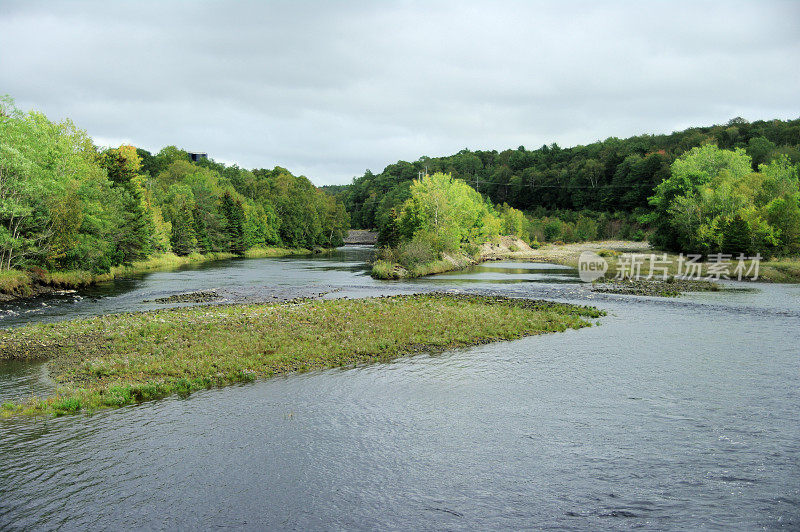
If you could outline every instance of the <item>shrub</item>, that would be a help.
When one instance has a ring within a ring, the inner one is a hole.
[[[582,215],[578,219],[575,225],[575,231],[574,236],[577,241],[581,241],[596,240],[598,235],[598,223],[591,219]]]
[[[543,228],[543,232],[544,240],[548,241],[552,241],[557,239],[561,237],[562,231],[562,222],[555,218],[548,218],[545,222]]]
[[[382,260],[379,260],[372,264],[372,276],[379,279],[397,279],[401,277],[400,272],[397,267],[396,263],[394,263]]]
[[[615,257],[619,255],[619,252],[613,250],[607,249],[602,249],[597,252],[597,254],[601,257]]]
[[[434,249],[433,244],[427,239],[422,238],[418,239],[414,239],[401,245],[400,250],[400,258],[399,262],[408,268],[418,264],[432,261],[438,258],[439,254]]]

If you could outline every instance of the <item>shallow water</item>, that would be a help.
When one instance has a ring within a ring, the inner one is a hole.
[[[331,291],[326,298],[424,290],[476,290],[595,304],[609,311],[598,327],[528,338],[354,369],[322,371],[197,393],[187,399],[173,398],[96,414],[47,420],[19,420],[0,422],[0,528],[147,528],[436,529],[513,528],[594,529],[799,528],[800,520],[800,286],[758,285],[757,291],[692,294],[676,300],[591,294],[581,285],[565,282],[574,271],[540,265],[491,263],[467,271],[406,283],[380,283],[365,277],[361,251],[346,251],[339,257],[234,262],[224,267],[178,272],[192,289],[247,283],[301,283]],[[107,309],[125,309],[123,302],[150,298],[143,294],[169,293],[172,273],[144,276],[132,290],[100,299]],[[44,385],[40,366],[0,369],[0,394]],[[78,316],[93,310],[79,303]]]

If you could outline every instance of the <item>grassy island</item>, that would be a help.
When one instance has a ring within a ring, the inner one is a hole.
[[[307,300],[294,303],[182,308],[143,313],[120,314],[52,324],[38,324],[0,332],[0,359],[48,359],[49,371],[59,388],[53,396],[4,403],[0,408],[0,417],[23,415],[58,415],[116,407],[175,394],[188,394],[196,390],[288,373],[390,360],[401,355],[473,345],[589,326],[587,319],[599,317],[603,312],[593,308],[539,301],[493,297],[430,294],[349,300]]]

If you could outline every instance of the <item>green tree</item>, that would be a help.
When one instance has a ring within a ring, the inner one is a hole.
[[[234,199],[230,192],[226,192],[222,198],[221,209],[226,222],[226,232],[228,239],[228,250],[233,253],[241,255],[246,251],[244,227],[245,219],[243,207],[241,202]]]
[[[775,253],[793,253],[798,247],[797,242],[800,231],[800,215],[797,171],[785,157],[759,167],[759,172],[752,172],[749,157],[741,150],[730,151],[707,145],[692,150],[675,161],[672,166],[672,175],[658,186],[651,201],[656,208],[650,219],[657,229],[652,242],[659,246],[677,250],[707,253],[722,251],[728,253],[760,253],[765,256]]]
[[[490,205],[472,188],[462,181],[453,179],[449,174],[435,173],[414,181],[410,188],[410,197],[404,204],[398,219],[401,234],[408,240],[420,237],[424,237],[430,240],[437,251],[455,250],[464,242],[483,240],[499,234],[501,229],[501,222]]]

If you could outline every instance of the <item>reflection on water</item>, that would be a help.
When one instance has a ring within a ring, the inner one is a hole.
[[[597,327],[411,358],[354,369],[316,372],[197,393],[86,416],[0,422],[0,528],[141,528],[176,529],[217,527],[315,529],[487,529],[512,528],[603,529],[800,528],[800,377],[799,287],[761,284],[755,292],[703,293],[675,299],[594,296],[578,285],[562,282],[571,272],[560,267],[493,263],[464,272],[405,283],[379,283],[366,276],[363,264],[345,254],[340,257],[232,262],[223,267],[145,276],[133,290],[140,294],[172,289],[182,273],[190,277],[193,290],[222,283],[297,282],[350,287],[338,293],[362,295],[431,289],[488,290],[509,295],[591,301],[610,312]],[[41,367],[0,372],[0,390],[36,384]],[[511,284],[499,282],[503,270],[513,279]]]

